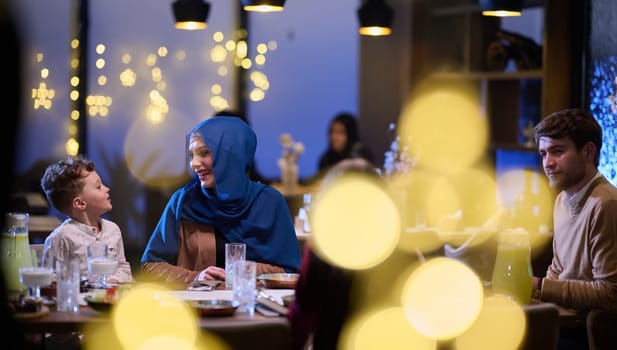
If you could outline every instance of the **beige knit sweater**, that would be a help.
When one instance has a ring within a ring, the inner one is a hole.
[[[617,311],[617,190],[604,176],[596,176],[589,185],[571,199],[563,192],[557,195],[554,207],[554,220],[553,259],[543,283],[541,294],[541,300],[552,302],[564,307],[581,310],[602,309]]]

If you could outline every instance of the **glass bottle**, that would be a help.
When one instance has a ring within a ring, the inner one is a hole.
[[[505,231],[500,234],[495,263],[492,275],[492,293],[505,295],[521,304],[528,304],[531,299],[533,287],[532,277],[531,256],[529,234],[525,231],[516,230],[518,231]]]
[[[308,234],[311,230],[310,226],[309,217],[310,209],[312,201],[312,195],[309,193],[305,193],[303,196],[303,206],[299,209],[298,216],[298,217],[301,221],[303,226],[303,231]]]
[[[5,219],[5,226],[2,232],[2,268],[3,266],[8,291],[12,294],[20,292],[26,288],[19,280],[19,268],[33,265],[29,241],[29,232],[28,227],[29,217],[29,213],[7,213]]]

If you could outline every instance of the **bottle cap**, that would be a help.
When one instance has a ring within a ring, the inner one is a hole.
[[[26,227],[28,224],[29,214],[27,213],[17,212],[15,213],[7,213],[5,217],[5,224],[6,228],[11,229],[15,227]]]

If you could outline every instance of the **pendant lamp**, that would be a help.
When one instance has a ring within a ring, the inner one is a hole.
[[[245,11],[262,12],[278,12],[282,11],[284,6],[285,0],[242,0],[243,8]]]
[[[394,11],[384,0],[366,0],[357,12],[360,24],[359,32],[361,35],[374,36],[381,36],[390,35],[392,30],[391,29]]]
[[[177,0],[172,3],[172,8],[176,22],[174,26],[178,29],[189,30],[194,30],[205,29],[207,25],[206,21],[209,13],[210,5],[209,3],[202,0]]]
[[[480,6],[483,16],[496,16],[501,17],[516,16],[520,16],[524,4],[524,0],[480,0]]]

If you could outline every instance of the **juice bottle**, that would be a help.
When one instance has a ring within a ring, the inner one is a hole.
[[[26,213],[7,213],[5,221],[5,227],[2,231],[1,239],[2,249],[2,266],[5,277],[7,291],[11,294],[19,293],[26,288],[19,282],[19,268],[33,265],[29,241],[29,234],[28,227],[29,215]]]
[[[529,237],[528,232],[516,231],[507,231],[500,234],[495,263],[492,275],[492,286],[491,288],[493,293],[505,295],[521,304],[528,304],[531,300],[533,285],[532,278],[531,257]]]

